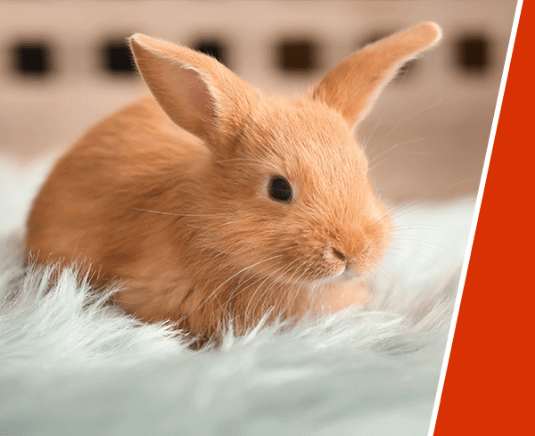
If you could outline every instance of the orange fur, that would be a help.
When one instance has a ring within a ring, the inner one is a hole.
[[[308,97],[290,100],[264,97],[212,58],[183,47],[137,34],[131,38],[131,46],[140,72],[155,97],[136,102],[95,126],[59,160],[35,201],[28,220],[27,249],[37,261],[59,260],[65,263],[74,261],[95,271],[94,280],[101,284],[119,278],[123,284],[115,300],[127,311],[146,321],[171,319],[198,337],[220,336],[222,326],[229,320],[239,334],[251,327],[267,312],[270,318],[297,319],[307,314],[329,313],[367,300],[368,293],[360,284],[363,276],[373,270],[389,243],[392,224],[389,215],[374,194],[367,177],[367,161],[352,132],[378,93],[405,60],[438,41],[441,32],[434,23],[427,23],[368,46],[348,58],[330,72]],[[280,174],[290,182],[295,196],[290,203],[272,200],[267,193],[268,178]]]

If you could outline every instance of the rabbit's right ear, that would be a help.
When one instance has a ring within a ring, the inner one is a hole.
[[[214,153],[224,156],[229,154],[233,138],[240,127],[243,119],[251,110],[258,97],[258,93],[215,59],[193,50],[141,34],[135,34],[129,40],[136,64],[144,80],[160,105],[171,119],[180,127],[204,140],[206,144]]]
[[[436,23],[428,22],[370,44],[345,59],[325,76],[321,83],[311,92],[311,98],[324,103],[336,110],[343,116],[349,126],[353,127],[365,117],[382,88],[392,79],[404,62],[410,59],[420,52],[436,44],[441,38],[441,29]]]

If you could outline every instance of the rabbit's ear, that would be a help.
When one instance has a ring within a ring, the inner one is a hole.
[[[217,154],[226,155],[234,137],[241,126],[241,121],[251,110],[251,106],[259,94],[233,73],[213,58],[193,50],[141,34],[135,34],[130,39],[130,44],[138,69],[155,98],[170,118],[179,126],[204,140],[209,148]]]
[[[311,93],[311,98],[323,102],[343,115],[349,125],[353,127],[365,117],[382,88],[393,78],[400,66],[419,52],[436,44],[441,39],[441,28],[434,23],[428,22],[391,36],[368,45],[348,57],[326,75],[320,83]]]

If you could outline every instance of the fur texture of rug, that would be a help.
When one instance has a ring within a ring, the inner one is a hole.
[[[260,325],[243,338],[229,332],[220,348],[208,348],[195,352],[187,348],[187,340],[168,325],[145,325],[105,303],[107,293],[95,292],[76,271],[65,270],[47,293],[53,267],[23,269],[23,224],[30,202],[52,159],[26,169],[4,157],[0,161],[0,429],[13,435],[149,435],[425,435],[428,431],[474,208],[473,198],[440,204],[419,204],[394,208],[397,226],[393,244],[372,280],[373,299],[369,309],[350,308],[328,318],[304,321],[293,327]]]

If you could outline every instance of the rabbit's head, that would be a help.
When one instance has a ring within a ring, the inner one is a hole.
[[[365,116],[379,92],[396,73],[401,65],[420,51],[433,45],[440,39],[440,30],[435,23],[426,23],[369,45],[342,61],[305,97],[290,100],[265,96],[247,84],[213,58],[186,48],[139,34],[132,36],[130,43],[140,72],[159,104],[176,124],[204,141],[208,154],[192,180],[196,216],[190,219],[191,234],[198,250],[221,255],[230,271],[245,271],[258,276],[271,277],[280,282],[307,284],[349,280],[370,272],[380,259],[389,243],[392,224],[388,211],[379,202],[368,179],[366,155],[353,134],[356,125]]]

